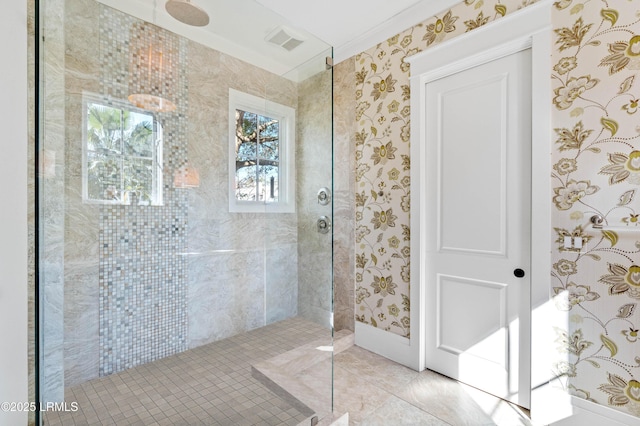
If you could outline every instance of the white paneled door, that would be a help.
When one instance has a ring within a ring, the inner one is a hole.
[[[425,196],[427,209],[422,226],[426,231],[425,261],[426,281],[426,367],[525,407],[529,407],[530,299],[531,102],[531,49],[526,49],[425,83],[425,155],[423,164],[426,168]]]

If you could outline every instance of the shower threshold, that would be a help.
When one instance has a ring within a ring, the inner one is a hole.
[[[333,339],[329,336],[311,342],[252,366],[252,375],[275,393],[295,407],[302,413],[307,415],[309,420],[315,417],[320,421],[319,425],[332,424],[335,419],[332,412],[333,380],[333,355],[337,354],[348,349],[354,345],[354,333],[348,330],[342,330],[335,333]],[[305,421],[299,425],[309,425],[313,423]]]

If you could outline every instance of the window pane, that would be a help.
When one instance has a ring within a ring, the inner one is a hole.
[[[259,194],[260,192],[259,201],[275,202],[278,201],[279,185],[279,166],[267,165],[265,166],[259,166]]]
[[[229,156],[230,183],[229,206],[230,212],[295,212],[295,185],[287,180],[295,175],[295,109],[251,95],[229,89],[229,104],[231,113],[228,118],[230,127]]]
[[[88,150],[108,154],[121,153],[122,149],[122,138],[121,115],[122,110],[118,108],[114,108],[98,104],[88,103],[87,138],[87,146]]]
[[[128,158],[124,160],[124,191],[130,193],[134,193],[137,195],[138,201],[151,202],[151,198],[153,194],[153,161],[151,160],[134,158]],[[131,198],[129,198],[126,202],[131,202]]]
[[[153,158],[153,116],[146,114],[136,112],[132,112],[125,110],[123,113],[123,124],[124,146],[126,154],[130,156]]]
[[[241,110],[236,110],[236,159],[240,162],[245,162],[256,159],[256,142],[257,116],[256,114]]]
[[[93,200],[116,201],[121,199],[122,169],[121,158],[114,156],[103,154],[105,153],[87,152],[87,192],[88,198]]]
[[[271,160],[279,160],[279,121],[275,119],[264,116],[259,116],[259,130],[260,128],[259,140],[260,144],[258,154],[260,158]]]
[[[162,128],[151,113],[130,110],[126,107],[115,107],[87,101],[86,122],[87,136],[86,141],[86,195],[88,200],[111,202],[127,204],[131,202],[127,194],[135,192],[138,200],[144,204],[152,204],[157,205],[162,203]]]
[[[236,199],[246,201],[256,201],[256,166],[250,166],[248,167],[241,167],[236,169]]]

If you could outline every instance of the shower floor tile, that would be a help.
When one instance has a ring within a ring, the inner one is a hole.
[[[217,342],[195,348],[176,355],[65,389],[65,399],[69,407],[72,402],[77,403],[79,409],[74,412],[48,412],[44,414],[44,424],[48,426],[65,425],[296,425],[306,419],[305,415],[268,389],[251,375],[251,365],[283,353],[323,337],[331,336],[329,329],[301,318],[293,318]]]

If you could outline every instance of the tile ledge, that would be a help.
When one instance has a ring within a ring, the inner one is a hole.
[[[324,352],[317,349],[328,344],[326,338],[320,339],[251,366],[252,376],[258,380],[276,394],[290,403],[299,411],[309,417],[298,425],[309,425],[312,417],[316,414],[320,419],[319,426],[327,426],[332,425],[341,426],[348,423],[348,413],[337,416],[324,408],[330,405],[330,395],[321,395],[313,384],[305,382],[305,375],[299,376],[297,374],[331,358],[331,356],[346,350],[354,345],[354,333],[349,330],[341,330],[334,333],[332,346],[333,350]],[[346,415],[347,423],[343,422]]]

